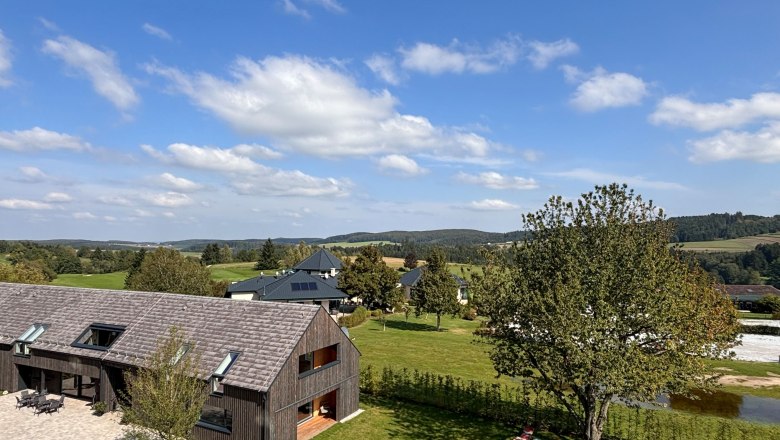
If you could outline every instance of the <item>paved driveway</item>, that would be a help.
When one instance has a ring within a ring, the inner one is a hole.
[[[42,439],[75,440],[97,439],[104,440],[118,440],[123,436],[124,426],[119,424],[120,416],[118,412],[106,414],[100,417],[93,415],[90,407],[87,402],[66,397],[63,408],[59,412],[35,415],[32,408],[15,409],[16,401],[15,396],[21,396],[20,392],[0,396],[0,438],[19,440],[38,440]],[[54,398],[60,396],[50,396]]]

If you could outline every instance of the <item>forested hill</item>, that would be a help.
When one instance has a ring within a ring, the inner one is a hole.
[[[725,213],[696,216],[675,217],[668,219],[676,224],[676,233],[672,241],[680,242],[705,241],[736,238],[776,232],[780,231],[780,214],[772,217],[766,217],[754,215],[744,215],[740,212],[733,214]]]
[[[441,230],[419,231],[392,231],[376,233],[360,232],[334,236],[323,239],[319,243],[347,242],[386,241],[397,243],[410,242],[422,244],[461,245],[465,245],[509,242],[518,240],[522,238],[522,232],[518,231],[506,233],[495,233],[469,229],[443,229]]]

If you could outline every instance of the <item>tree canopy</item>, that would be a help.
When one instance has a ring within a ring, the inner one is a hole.
[[[192,439],[192,429],[200,418],[202,409],[208,396],[208,385],[198,377],[199,354],[197,347],[186,341],[181,331],[176,327],[171,327],[168,337],[159,340],[157,348],[140,369],[124,373],[128,390],[122,398],[130,403],[124,407],[125,417],[131,422],[151,430],[162,440]]]
[[[441,316],[445,314],[456,314],[460,309],[460,304],[457,297],[458,286],[453,276],[447,268],[446,256],[441,249],[434,248],[427,259],[427,264],[421,268],[422,272],[421,278],[411,292],[412,299],[415,307],[415,313],[418,317],[422,312],[435,314],[437,319],[436,328],[440,330]]]
[[[133,290],[165,292],[199,295],[212,295],[212,285],[209,270],[196,260],[187,258],[176,250],[159,247],[154,251],[146,254],[138,269],[128,274],[125,282],[126,288]]]
[[[618,397],[634,402],[653,401],[660,392],[684,392],[692,387],[705,389],[714,386],[715,378],[705,362],[706,358],[723,356],[734,343],[738,328],[736,311],[727,297],[716,290],[711,278],[667,246],[674,226],[665,220],[662,210],[647,202],[623,185],[611,184],[582,195],[576,202],[568,202],[559,196],[550,198],[541,210],[522,216],[529,235],[521,244],[513,247],[510,260],[496,254],[485,268],[484,275],[472,277],[471,287],[481,299],[481,312],[489,318],[492,363],[500,375],[533,377],[543,389],[555,395],[579,424],[583,438],[600,439],[611,400]]]
[[[284,268],[292,268],[310,256],[314,253],[314,249],[303,241],[302,241],[297,245],[288,247],[285,251],[282,261]]]
[[[400,300],[400,292],[397,286],[399,279],[399,274],[385,263],[379,250],[374,246],[364,246],[354,262],[347,261],[339,275],[338,288],[351,298],[360,296],[366,306],[390,307]]]
[[[270,238],[268,238],[261,249],[259,258],[255,267],[256,270],[276,269],[279,268],[279,259],[277,256],[276,248]]]

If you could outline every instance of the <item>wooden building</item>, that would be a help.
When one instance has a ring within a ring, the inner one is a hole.
[[[315,426],[327,426],[358,411],[359,353],[351,341],[321,306],[260,301],[233,301],[226,299],[162,293],[100,290],[0,283],[0,388],[12,391],[47,388],[50,393],[106,403],[111,410],[116,407],[118,391],[125,387],[123,372],[141,365],[156,348],[158,340],[167,336],[171,326],[177,326],[201,354],[200,375],[210,386],[211,392],[194,432],[196,439],[297,439],[298,433]]]

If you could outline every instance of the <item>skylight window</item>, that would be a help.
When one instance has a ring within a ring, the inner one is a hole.
[[[223,392],[223,388],[222,381],[238,357],[240,353],[231,351],[223,360],[216,369],[212,375],[211,380],[212,393],[217,393],[221,394]]]
[[[121,335],[125,331],[125,326],[120,326],[105,324],[100,324],[96,323],[89,326],[71,346],[99,350],[107,350]]]
[[[291,290],[295,292],[296,291],[314,291],[318,290],[316,282],[304,282],[300,283],[291,283]]]
[[[22,356],[30,356],[30,351],[29,344],[33,343],[49,326],[45,324],[39,324],[35,323],[30,327],[19,337],[15,343],[15,354]]]
[[[182,358],[186,353],[188,353],[191,348],[191,344],[185,343],[178,350],[175,355],[171,358],[170,363],[170,365],[176,365]]]

